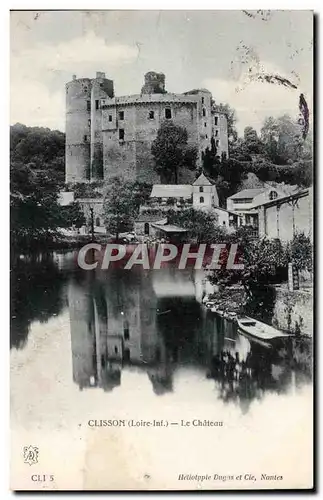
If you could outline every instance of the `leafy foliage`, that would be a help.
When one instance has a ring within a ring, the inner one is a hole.
[[[312,271],[313,263],[313,246],[309,237],[304,234],[304,232],[296,233],[293,239],[287,247],[287,254],[290,261],[293,261],[299,271],[303,270]]]
[[[124,180],[123,178],[115,177],[111,181],[106,190],[104,202],[105,212],[105,220],[107,231],[115,235],[117,240],[120,233],[132,229],[134,220],[138,214],[140,205],[144,203],[148,198],[151,191],[151,185],[138,182],[138,181],[133,182]]]
[[[151,151],[155,161],[155,166],[157,173],[162,177],[162,182],[173,183],[177,184],[179,169],[185,167],[189,169],[194,169],[195,167],[197,152],[196,148],[188,145],[188,137],[187,130],[184,128],[176,125],[171,121],[164,121],[158,130],[156,139],[153,141]]]
[[[13,163],[20,164],[29,165],[31,169],[47,171],[58,183],[63,184],[65,175],[65,134],[57,130],[53,131],[47,128],[37,127],[29,127],[18,123],[10,127],[10,158]]]
[[[187,237],[188,235],[189,240],[194,240],[198,243],[204,242],[205,243],[213,243],[216,241],[222,240],[225,234],[224,230],[221,227],[217,226],[217,218],[216,214],[207,212],[201,210],[197,210],[191,207],[178,212],[170,209],[167,213],[169,223],[178,225],[188,230]]]
[[[288,261],[286,251],[280,241],[275,239],[271,240],[265,238],[257,240],[250,239],[246,228],[240,228],[235,234],[228,237],[228,241],[238,244],[239,256],[239,263],[244,264],[244,269],[238,270],[231,269],[226,269],[227,257],[227,251],[222,252],[221,257],[222,264],[221,269],[213,271],[210,279],[212,283],[224,286],[229,286],[236,283],[241,283],[244,287],[248,296],[255,296],[261,287],[280,278],[281,279],[285,278]]]

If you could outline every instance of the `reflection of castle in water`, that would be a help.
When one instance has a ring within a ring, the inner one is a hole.
[[[166,268],[155,272],[132,272],[115,269],[95,274],[85,273],[81,281],[75,280],[69,283],[69,302],[74,382],[81,388],[101,386],[104,390],[110,390],[121,383],[121,370],[123,366],[134,365],[145,369],[152,384],[155,394],[160,394],[172,390],[172,374],[178,364],[191,363],[205,365],[211,353],[210,335],[205,334],[213,326],[213,322],[206,322],[206,312],[196,300],[196,283],[191,271],[178,271]]]
[[[123,367],[133,365],[146,371],[156,395],[173,390],[173,372],[182,365],[198,367],[215,380],[219,395],[224,400],[251,400],[264,390],[277,389],[281,382],[290,380],[290,371],[283,370],[275,380],[272,362],[269,357],[264,357],[238,332],[235,325],[220,318],[203,307],[196,299],[201,287],[198,276],[191,270],[180,271],[170,268],[160,270],[131,272],[113,268],[107,272],[86,273],[78,280],[71,281],[69,285],[69,300],[73,369],[73,380],[80,388],[99,387],[108,391],[121,384],[121,372]]]

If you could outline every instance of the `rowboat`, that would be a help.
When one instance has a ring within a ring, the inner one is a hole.
[[[237,322],[238,326],[242,333],[250,339],[256,342],[265,347],[273,347],[280,343],[281,341],[286,340],[291,337],[291,335],[280,331],[273,327],[262,322],[246,316],[244,317],[237,318]]]

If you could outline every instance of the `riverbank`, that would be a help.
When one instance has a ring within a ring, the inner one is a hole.
[[[313,336],[313,288],[303,288],[299,290],[289,291],[286,284],[281,285],[269,286],[260,293],[252,303],[248,299],[247,294],[242,286],[228,287],[221,289],[208,296],[222,309],[227,309],[238,314],[244,314],[248,315],[272,325],[278,329],[291,333],[305,335],[309,337]]]

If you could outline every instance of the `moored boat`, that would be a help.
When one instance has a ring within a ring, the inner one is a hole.
[[[281,341],[289,339],[292,335],[282,332],[271,326],[258,320],[245,316],[243,317],[238,317],[237,322],[239,329],[248,337],[258,343],[266,347],[272,347],[281,343]]]

